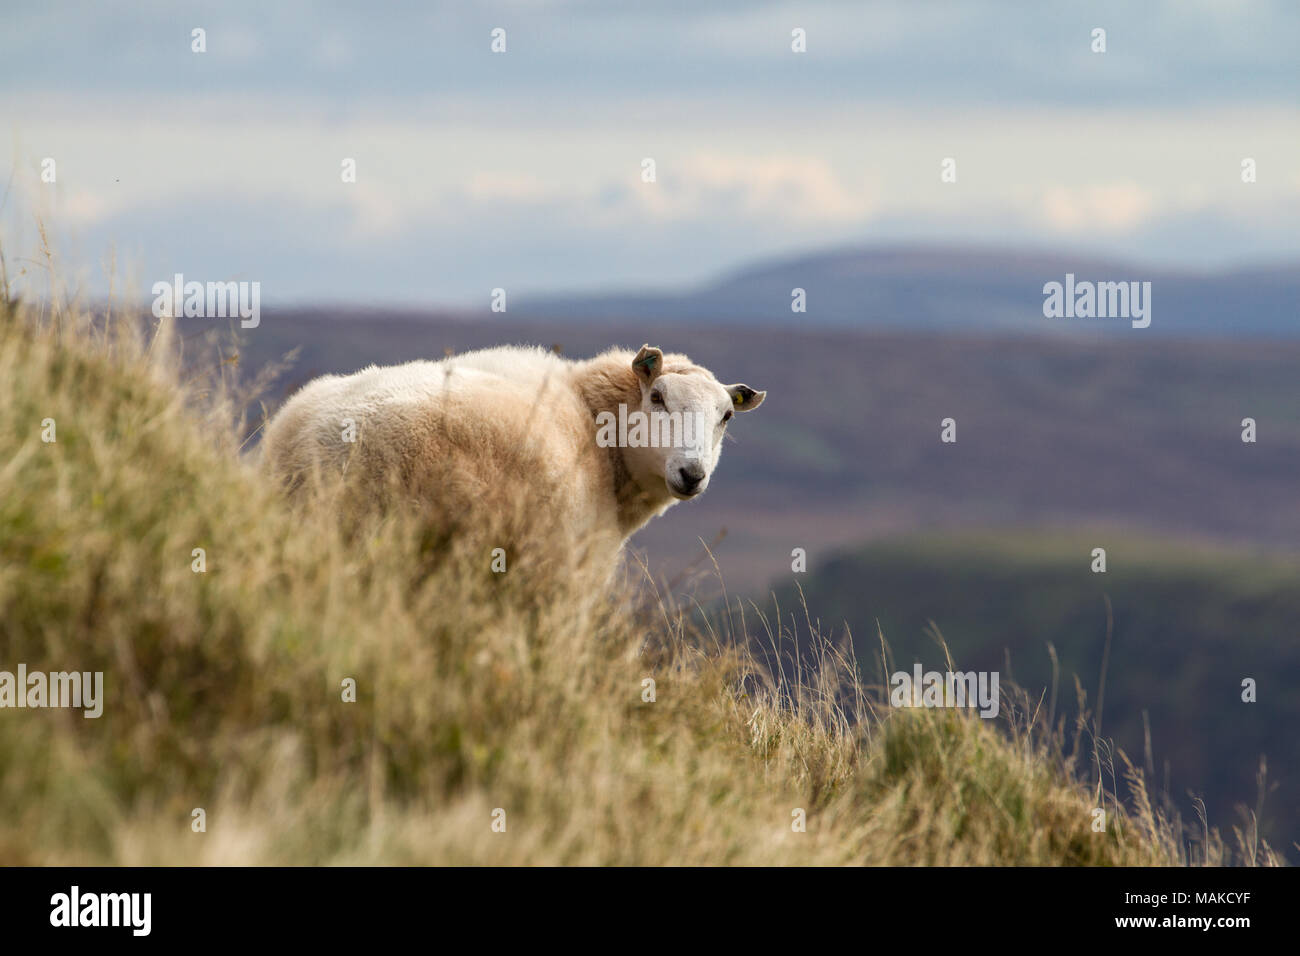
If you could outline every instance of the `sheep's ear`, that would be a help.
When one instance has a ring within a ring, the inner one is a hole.
[[[634,371],[643,382],[647,386],[657,378],[663,368],[663,354],[661,350],[647,344],[643,345],[632,362],[632,367]]]
[[[726,387],[731,397],[734,409],[741,412],[750,411],[761,405],[766,396],[766,391],[757,391],[744,384],[733,384]]]

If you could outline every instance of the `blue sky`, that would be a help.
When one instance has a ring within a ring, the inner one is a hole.
[[[692,284],[758,258],[843,244],[927,241],[1103,252],[1168,266],[1219,267],[1300,259],[1300,3],[1265,0],[1107,2],[665,3],[53,3],[6,11],[0,50],[0,173],[10,185],[0,223],[10,264],[37,249],[36,217],[47,222],[66,278],[93,295],[106,289],[105,263],[114,261],[120,287],[139,290],[170,277],[260,280],[265,301],[343,301],[378,304],[483,304],[494,286],[518,293]],[[207,53],[190,52],[192,28],[206,29]],[[492,28],[506,29],[506,53],[490,52]],[[1258,182],[1242,184],[1240,162],[1255,159]],[[792,29],[807,31],[807,53],[791,52]],[[340,181],[343,158],[356,159],[357,182]],[[40,182],[41,161],[55,159],[57,182]],[[956,160],[957,182],[940,182],[940,163]],[[1106,53],[1091,52],[1093,28],[1106,29]],[[657,182],[640,181],[644,158],[655,159]]]

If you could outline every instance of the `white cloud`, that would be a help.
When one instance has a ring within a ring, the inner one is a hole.
[[[1155,201],[1151,192],[1130,182],[1087,186],[1080,188],[1054,187],[1045,191],[1041,198],[1041,207],[1043,218],[1052,230],[1063,234],[1109,232],[1131,230],[1149,218],[1155,206]]]
[[[663,168],[660,183],[644,184],[636,192],[640,204],[655,220],[693,220],[705,215],[738,215],[753,219],[782,219],[800,223],[814,222],[837,223],[865,220],[876,206],[865,183],[855,189],[845,184],[827,161],[811,155],[763,155],[705,152],[687,156],[680,164]]]
[[[560,194],[532,172],[490,171],[474,172],[463,188],[464,193],[473,200],[488,201],[507,201],[533,203],[559,198]]]

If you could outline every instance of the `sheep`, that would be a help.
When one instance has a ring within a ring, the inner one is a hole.
[[[269,422],[263,438],[264,460],[274,478],[296,495],[313,478],[344,475],[366,506],[386,507],[401,496],[440,520],[464,526],[510,513],[563,530],[572,545],[596,551],[598,560],[615,558],[629,536],[676,503],[697,497],[708,487],[732,413],[757,409],[767,394],[743,384],[722,385],[711,372],[683,356],[645,345],[637,352],[613,348],[591,359],[574,361],[537,347],[494,347],[436,361],[418,361],[317,378],[299,390]]]

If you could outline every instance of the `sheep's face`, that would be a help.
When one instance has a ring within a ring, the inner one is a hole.
[[[695,497],[705,490],[719,458],[726,429],[736,412],[752,410],[760,405],[766,395],[742,384],[725,386],[704,370],[695,366],[683,371],[664,370],[662,351],[644,345],[633,362],[641,390],[640,419],[645,427],[641,433],[629,428],[629,440],[623,456],[639,485],[651,493],[664,487],[671,496],[681,501]]]

